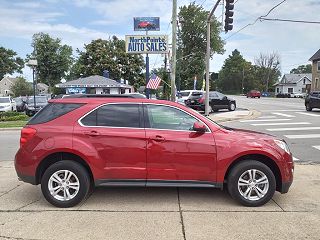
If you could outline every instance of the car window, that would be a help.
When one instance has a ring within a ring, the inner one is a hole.
[[[218,95],[216,93],[212,92],[210,92],[209,95],[210,98],[218,98]]]
[[[191,131],[193,128],[193,124],[197,121],[199,121],[197,119],[182,111],[172,107],[161,105],[146,105],[147,115],[147,120],[146,128],[163,129],[176,130],[180,130]]]
[[[10,103],[10,101],[9,97],[4,97],[0,98],[0,103]]]
[[[188,97],[190,93],[189,91],[184,91],[186,92],[180,92],[180,96],[183,97]]]
[[[54,103],[50,103],[47,105],[42,109],[32,118],[30,120],[27,124],[30,125],[38,124],[48,122],[59,117],[68,113],[82,106],[84,104],[72,104]]]
[[[119,127],[123,127],[140,128],[140,121],[139,104],[108,104],[110,105],[105,105],[97,109],[89,114],[81,120],[81,123],[86,126],[98,126]]]

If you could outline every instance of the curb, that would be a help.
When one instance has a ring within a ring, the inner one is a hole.
[[[0,128],[0,132],[3,131],[18,131],[19,129],[19,131],[23,128],[21,127],[10,127],[12,128],[8,127],[10,128]]]
[[[213,115],[212,117],[208,116],[214,121],[220,123],[225,122],[229,122],[242,119],[248,119],[246,120],[253,119],[254,119],[260,116],[261,116],[261,112],[254,110],[249,110],[249,111],[248,115],[241,116],[235,117],[229,117],[231,118],[218,117],[217,115],[216,119]]]

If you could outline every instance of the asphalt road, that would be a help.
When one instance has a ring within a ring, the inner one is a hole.
[[[232,96],[236,101],[238,107],[245,108],[252,110],[256,110],[261,112],[261,117],[251,120],[243,120],[223,123],[223,125],[236,128],[240,128],[263,132],[277,136],[287,142],[297,162],[320,163],[320,109],[315,109],[311,112],[306,112],[304,105],[304,99],[289,98],[285,99],[271,98],[257,98],[253,99],[242,96]]]

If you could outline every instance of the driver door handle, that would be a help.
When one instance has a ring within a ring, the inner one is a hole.
[[[94,137],[95,136],[99,136],[100,134],[100,133],[94,130],[90,131],[84,131],[84,134],[90,136]]]
[[[156,137],[151,137],[148,139],[159,142],[164,142],[165,140],[165,138],[159,135],[154,136]]]

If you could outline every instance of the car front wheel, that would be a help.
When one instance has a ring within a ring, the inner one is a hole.
[[[230,103],[229,105],[229,109],[228,107],[229,111],[233,111],[237,108],[236,107],[235,103]]]
[[[276,182],[275,177],[273,173],[268,166],[260,162],[252,160],[247,160],[236,165],[231,171],[229,175],[227,180],[228,188],[229,193],[232,197],[243,205],[251,207],[255,207],[263,205],[269,201],[273,197],[276,187]]]
[[[86,198],[88,194],[90,187],[90,179],[86,169],[78,163],[71,161],[64,160],[53,164],[45,171],[43,176],[41,180],[41,186],[42,192],[46,200],[53,205],[57,207],[65,208],[72,207],[76,205]]]
[[[312,111],[312,108],[308,102],[306,105],[306,110],[308,111]]]

